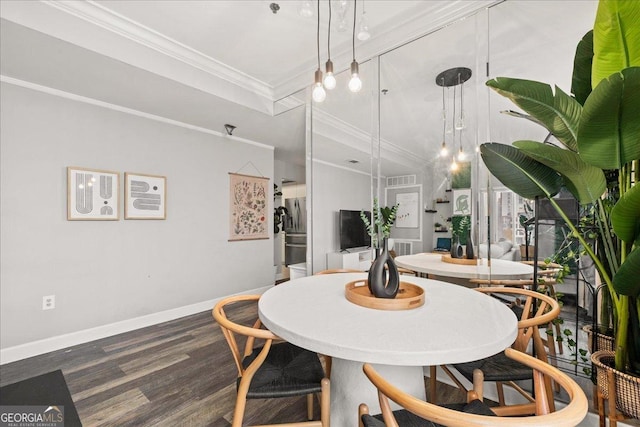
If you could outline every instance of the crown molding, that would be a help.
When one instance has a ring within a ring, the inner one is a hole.
[[[42,1],[2,2],[1,16],[5,19],[101,54],[245,106],[264,113],[273,114],[274,89],[269,85],[171,39],[99,5],[92,1],[62,1],[40,0]]]

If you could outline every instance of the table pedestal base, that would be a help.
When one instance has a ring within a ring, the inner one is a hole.
[[[336,358],[333,358],[331,372],[331,426],[350,426],[357,425],[358,406],[362,403],[366,403],[369,407],[371,415],[381,413],[376,389],[366,376],[362,370],[363,363]],[[425,389],[423,371],[422,366],[397,366],[373,364],[374,368],[388,381],[402,390],[421,399],[425,400]],[[396,405],[392,403],[392,408],[397,409]]]

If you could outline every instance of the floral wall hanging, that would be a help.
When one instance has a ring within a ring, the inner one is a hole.
[[[246,240],[267,239],[269,238],[267,199],[268,191],[269,178],[229,173],[230,177],[230,241]]]

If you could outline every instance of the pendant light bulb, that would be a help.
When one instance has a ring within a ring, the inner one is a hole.
[[[361,14],[359,29],[357,35],[358,40],[363,41],[367,41],[370,37],[370,35],[368,23],[366,16],[366,12],[363,11],[362,16]]]
[[[450,170],[454,172],[458,170],[459,166],[454,157],[450,167]]]
[[[463,161],[466,159],[466,155],[461,146],[458,153],[458,161],[462,162]]]
[[[324,78],[324,86],[327,90],[331,90],[335,88],[336,86],[336,81],[335,77],[333,73],[333,64],[331,60],[326,61],[326,74]]]
[[[441,147],[440,154],[441,157],[446,157],[448,154],[448,150],[446,146],[446,144],[443,140]]]
[[[362,86],[362,82],[359,76],[359,67],[358,62],[354,60],[351,64],[351,78],[348,84],[350,91],[355,93],[361,90]]]
[[[312,97],[315,102],[319,103],[324,101],[326,97],[326,92],[322,84],[322,71],[318,68],[315,73],[315,80],[314,87],[312,93]]]

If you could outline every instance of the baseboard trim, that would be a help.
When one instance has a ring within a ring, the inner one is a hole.
[[[77,345],[146,327],[209,310],[220,300],[225,297],[218,298],[168,310],[92,328],[40,340],[0,350],[0,365],[2,365],[35,356]],[[261,294],[272,286],[267,286],[242,292],[237,294]]]
[[[597,413],[592,412],[588,412],[585,418],[577,427],[599,427],[599,417]],[[509,387],[504,387],[505,397],[505,402],[517,402],[520,400],[524,401],[522,396],[514,390]],[[445,372],[438,367],[437,370],[436,377],[438,381],[457,388],[457,386]],[[483,392],[485,398],[496,401],[498,400],[497,391],[495,387],[490,386],[484,387]],[[465,387],[472,388],[472,384],[463,377],[456,375]],[[632,427],[634,426],[623,421],[618,421],[618,425],[622,427]],[[559,408],[566,406],[563,402],[556,401],[556,407]],[[424,370],[425,377],[429,377],[429,367],[425,367]]]

